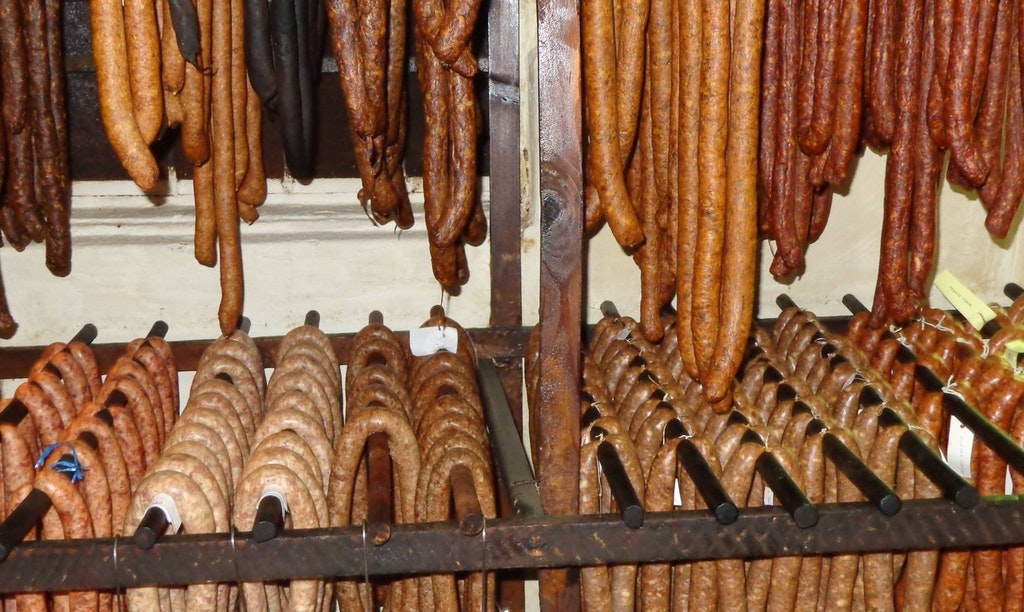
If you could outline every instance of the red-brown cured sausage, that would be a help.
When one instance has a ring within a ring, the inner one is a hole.
[[[143,387],[133,378],[126,375],[109,376],[106,381],[98,403],[105,406],[108,401],[109,396],[116,391],[121,392],[128,399],[127,407],[133,421],[137,426],[143,448],[145,452],[145,459],[147,466],[158,458],[163,439],[163,423],[157,417],[157,412],[153,407]]]
[[[37,475],[34,486],[48,496],[53,503],[53,511],[59,519],[60,526],[64,532],[60,537],[72,539],[91,538],[95,536],[88,505],[83,497],[66,475],[50,470],[42,470]],[[96,610],[98,605],[98,591],[73,591],[68,594],[70,610]]]
[[[388,433],[389,447],[394,465],[399,494],[395,499],[396,507],[401,509],[401,522],[412,522],[416,503],[416,482],[420,469],[420,461],[413,431],[407,420],[392,412],[382,411],[366,411],[349,419],[339,439],[330,471],[331,479],[328,488],[329,512],[332,526],[346,525],[350,522],[356,472],[367,437],[371,434],[379,431]],[[336,584],[338,601],[342,605],[359,605],[355,583],[351,581],[341,581]]]
[[[966,0],[954,3],[953,27],[950,44],[950,53],[947,79],[945,85],[945,100],[946,126],[952,158],[964,179],[974,186],[983,184],[990,170],[978,150],[973,127],[972,95],[978,39],[979,17],[982,2],[978,0]]]

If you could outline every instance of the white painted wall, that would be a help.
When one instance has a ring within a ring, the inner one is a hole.
[[[11,309],[20,326],[17,336],[3,344],[34,345],[71,337],[86,321],[96,324],[100,331],[98,342],[126,341],[143,334],[154,320],[163,319],[170,325],[169,339],[217,337],[218,270],[200,266],[192,257],[193,224],[191,182],[171,182],[158,203],[127,182],[75,184],[72,213],[73,271],[66,279],[53,278],[43,266],[43,245],[32,245],[20,254],[7,246],[0,254]],[[301,323],[307,309],[319,310],[324,331],[353,331],[364,325],[370,309],[381,309],[388,324],[400,330],[419,325],[442,294],[432,278],[422,217],[422,193],[418,179],[410,184],[418,221],[412,230],[397,232],[394,226],[373,227],[357,202],[358,180],[320,180],[306,186],[275,181],[258,222],[242,228],[246,296],[244,313],[252,322],[252,335],[278,335]],[[445,302],[451,315],[467,326],[486,326],[488,319],[488,247],[467,248],[472,280],[457,297]]]

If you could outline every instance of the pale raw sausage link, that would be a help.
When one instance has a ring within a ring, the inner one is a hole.
[[[125,532],[133,533],[153,499],[159,494],[170,495],[175,501],[182,520],[182,528],[185,533],[211,533],[215,531],[214,513],[206,496],[200,487],[186,475],[171,471],[150,472],[134,493],[125,524]],[[189,605],[196,609],[213,610],[217,608],[217,584],[196,584],[188,587],[187,594]],[[157,609],[158,603],[155,599],[159,597],[157,589],[128,589],[128,601],[130,609]]]

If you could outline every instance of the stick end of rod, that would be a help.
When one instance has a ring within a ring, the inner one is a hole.
[[[737,506],[733,503],[729,502],[724,502],[715,507],[714,514],[717,522],[722,525],[727,525],[733,523],[738,519],[739,513]]]
[[[796,525],[802,529],[806,529],[816,525],[819,517],[817,510],[813,505],[807,504],[796,507],[792,513],[792,517]]]
[[[878,502],[878,510],[885,516],[893,516],[901,510],[902,506],[902,501],[894,492],[881,497]]]
[[[953,492],[953,501],[960,507],[966,509],[972,508],[978,504],[980,500],[980,495],[976,487],[972,486],[964,486]]]
[[[392,532],[391,524],[387,522],[379,521],[367,523],[366,528],[367,538],[376,546],[381,546],[385,544],[390,540]]]
[[[88,345],[95,341],[95,340],[98,335],[98,329],[93,323],[86,323],[72,339],[72,341],[80,342]]]
[[[632,529],[637,529],[643,526],[645,518],[645,513],[643,507],[639,505],[631,505],[622,511],[622,518],[625,525]]]
[[[309,310],[306,314],[304,318],[304,325],[309,326],[315,327],[319,327],[320,323],[320,313],[315,310]]]
[[[252,538],[255,542],[260,543],[268,541],[276,538],[278,531],[277,526],[273,521],[265,520],[260,521],[256,521],[252,528]]]

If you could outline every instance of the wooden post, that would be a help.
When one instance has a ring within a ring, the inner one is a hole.
[[[580,359],[582,318],[582,244],[583,230],[582,119],[579,2],[575,0],[541,0],[538,4],[538,39],[541,223],[540,319],[543,323],[540,340],[539,409],[531,412],[531,434],[537,462],[536,469],[545,512],[552,515],[569,515],[578,513],[579,416]],[[545,570],[540,573],[540,605],[544,611],[578,610],[580,606],[577,573],[564,570]]]

